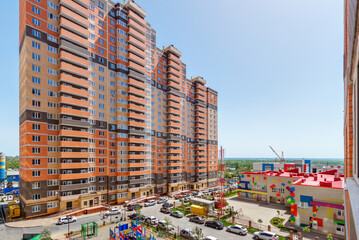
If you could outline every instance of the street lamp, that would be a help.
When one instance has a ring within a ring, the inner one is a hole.
[[[67,215],[67,219],[68,229],[68,239],[70,239],[70,217],[71,216]]]

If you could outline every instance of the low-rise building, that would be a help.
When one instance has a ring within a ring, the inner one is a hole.
[[[343,189],[344,183],[343,176],[335,169],[319,173],[307,173],[303,172],[298,168],[285,171],[243,172],[238,175],[238,197],[241,198],[251,199],[257,201],[263,201],[268,203],[281,204],[290,207],[291,216],[290,219],[291,223],[301,227],[309,226],[313,229],[325,233],[329,233],[339,235],[344,235],[345,222],[344,217],[344,204]]]

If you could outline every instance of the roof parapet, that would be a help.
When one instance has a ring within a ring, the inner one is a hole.
[[[164,51],[168,51],[173,53],[180,58],[182,54],[181,52],[172,45],[168,46],[168,47],[164,49]]]
[[[203,84],[204,85],[207,83],[206,80],[205,80],[201,77],[197,76],[199,77],[192,78],[191,81],[194,82],[199,82]]]
[[[146,12],[137,4],[132,0],[129,0],[126,4],[125,6],[131,10],[137,13],[142,17],[145,18],[146,16]]]

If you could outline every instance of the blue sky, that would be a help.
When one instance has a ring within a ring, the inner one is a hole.
[[[207,0],[178,0],[174,1],[162,0],[137,0],[138,4],[147,11],[147,20],[157,32],[157,45],[160,47],[172,44],[183,52],[182,60],[187,64],[187,77],[201,76],[205,78],[209,86],[219,92],[219,142],[226,150],[226,157],[274,157],[268,145],[273,146],[278,152],[283,150],[286,157],[343,157],[343,82],[342,78],[343,40],[343,2],[335,0],[223,0],[219,1]],[[7,1],[0,16],[3,32],[8,36],[0,38],[0,65],[2,74],[0,92],[1,114],[0,123],[1,129],[0,150],[10,155],[18,154],[18,1]]]

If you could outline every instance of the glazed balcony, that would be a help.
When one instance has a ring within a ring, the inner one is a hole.
[[[128,146],[128,151],[148,151],[149,149],[149,147],[145,147],[133,146]]]
[[[81,66],[86,68],[90,65],[88,60],[84,59],[69,53],[65,51],[60,51],[60,58],[61,60],[65,60],[74,64],[81,65]]]
[[[75,95],[82,96],[88,98],[89,96],[89,92],[84,90],[82,90],[68,86],[62,85],[60,85],[60,92],[63,92]]]
[[[78,110],[74,109],[61,107],[60,110],[60,114],[70,115],[74,116],[78,116],[89,117],[90,115],[91,114],[87,111]]]
[[[90,155],[90,153],[86,152],[60,152],[60,158],[88,158]]]
[[[73,141],[60,141],[60,147],[64,147],[79,148],[88,148],[90,144],[89,142],[85,142]]]
[[[87,121],[80,120],[76,120],[60,118],[59,123],[61,124],[59,125],[74,126],[84,128],[89,128],[90,126],[89,122]]]
[[[65,103],[71,105],[86,107],[89,107],[89,103],[88,101],[76,99],[74,98],[61,96],[60,99],[60,103]]]
[[[61,163],[60,165],[60,169],[69,169],[84,168],[89,168],[91,164],[89,163]]]
[[[181,86],[175,82],[173,81],[169,81],[167,85],[170,87],[172,87],[178,90],[182,89],[181,88]]]
[[[89,132],[80,131],[68,130],[61,129],[59,135],[62,136],[81,137],[84,138],[89,138]]]
[[[88,88],[90,85],[89,81],[87,80],[78,78],[67,74],[61,73],[60,76],[60,81],[66,82],[75,85],[82,87]]]
[[[60,191],[70,191],[75,190],[86,189],[90,187],[92,185],[89,183],[80,183],[78,184],[74,184],[64,185],[60,185]]]

